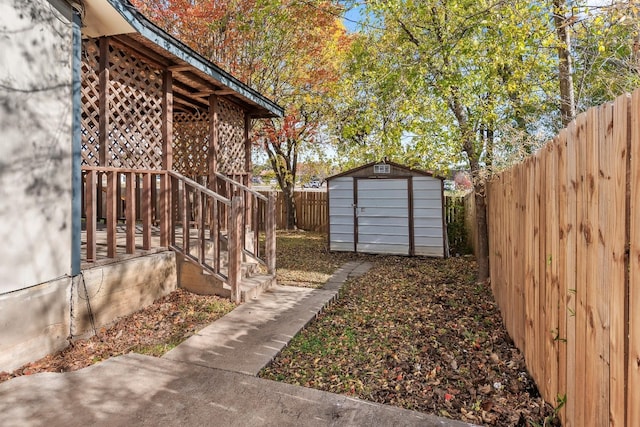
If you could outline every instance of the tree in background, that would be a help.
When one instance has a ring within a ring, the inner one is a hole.
[[[337,120],[332,127],[338,138],[338,150],[349,155],[351,161],[380,159],[385,156],[414,166],[437,170],[464,165],[472,172],[480,243],[478,258],[480,280],[488,277],[486,214],[484,202],[484,181],[492,171],[508,166],[534,151],[580,112],[639,86],[640,39],[637,1],[616,1],[607,6],[593,6],[584,1],[552,0],[541,2],[486,0],[415,1],[405,0],[372,0],[365,3],[368,19],[363,28],[364,36],[354,44],[344,91],[356,95],[335,104],[343,117],[356,116],[355,120]]]
[[[585,111],[590,107],[610,101],[622,93],[629,92],[640,86],[640,3],[633,1],[619,1],[600,7],[584,7],[574,12],[571,26],[572,42],[572,52],[574,68],[575,108],[578,113]]]
[[[163,0],[135,0],[141,10],[165,29],[254,88],[286,108],[286,117],[261,121],[254,126],[251,140],[265,151],[284,195],[288,228],[296,228],[295,206],[293,194],[300,151],[306,145],[318,143],[328,96],[342,76],[342,62],[351,40],[339,19],[342,8],[333,1],[259,0],[177,0],[168,2]]]
[[[499,138],[503,129],[534,135],[537,131],[538,118],[547,110],[546,93],[551,88],[539,81],[538,76],[547,74],[554,64],[548,50],[540,50],[538,46],[551,43],[546,16],[541,8],[524,1],[493,3],[489,1],[463,0],[414,2],[401,0],[381,0],[366,3],[372,20],[365,39],[358,44],[353,56],[351,77],[355,92],[362,96],[343,106],[358,113],[359,121],[336,126],[347,146],[380,144],[381,149],[401,156],[405,162],[439,166],[465,162],[472,175],[480,240],[478,262],[480,280],[488,277],[488,248],[483,167],[493,165],[495,159],[516,148],[505,144]]]

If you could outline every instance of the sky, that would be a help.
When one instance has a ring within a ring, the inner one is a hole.
[[[361,12],[363,8],[362,6],[357,6],[346,12],[345,17],[343,21],[346,27],[350,32],[354,32],[359,30],[358,26],[358,22],[362,20]]]

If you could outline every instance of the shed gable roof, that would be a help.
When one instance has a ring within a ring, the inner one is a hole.
[[[378,161],[380,162],[371,162],[361,166],[356,167],[332,176],[328,177],[327,180],[330,180],[335,178],[349,176],[356,173],[372,167],[378,164],[389,164],[395,168],[400,169],[413,174],[432,177],[437,179],[444,180],[444,178],[433,174],[433,173],[414,168],[409,167],[401,164],[389,161],[383,161],[385,162]]]

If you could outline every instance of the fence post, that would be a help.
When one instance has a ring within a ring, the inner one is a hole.
[[[266,261],[269,274],[275,274],[276,266],[276,216],[275,218],[276,210],[276,198],[277,196],[275,192],[270,192],[268,198],[265,219],[265,249]]]
[[[243,204],[241,196],[234,196],[231,203],[231,211],[230,220],[228,226],[229,233],[228,248],[228,254],[229,258],[228,265],[228,278],[231,289],[231,297],[236,303],[240,303],[241,297],[240,284],[242,249],[242,222]]]

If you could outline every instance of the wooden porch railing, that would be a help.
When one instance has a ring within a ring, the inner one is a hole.
[[[259,229],[256,209],[259,203],[266,203],[268,212],[274,212],[275,202],[243,185],[223,176],[218,177],[227,189],[225,197],[199,183],[172,171],[125,169],[106,167],[83,166],[83,201],[86,238],[86,262],[95,262],[98,258],[98,248],[106,247],[106,253],[100,253],[102,258],[116,258],[124,247],[125,254],[134,254],[137,249],[148,250],[158,247],[170,248],[184,255],[186,259],[199,265],[210,273],[231,286],[233,298],[239,299],[239,283],[243,251],[267,266],[270,273],[275,272],[275,222],[274,215],[263,231]],[[98,242],[98,228],[106,230],[106,242]],[[259,235],[264,231],[264,239]]]
[[[227,215],[236,216],[241,212],[233,212],[233,205],[231,200],[218,194],[202,185],[176,172],[169,171],[171,192],[173,225],[170,236],[170,248],[182,254],[189,260],[201,266],[221,280],[229,282],[230,273],[236,261],[230,252],[236,241],[231,230],[227,230],[226,221]],[[229,252],[227,267],[223,265],[221,255],[226,244]],[[177,229],[181,229],[181,238],[175,234]]]
[[[133,254],[136,250],[136,233],[141,237],[141,249],[148,250],[153,247],[152,238],[154,230],[160,234],[160,246],[168,246],[171,220],[168,208],[170,204],[166,171],[123,169],[104,167],[83,166],[83,201],[86,238],[86,252],[84,260],[88,262],[97,261],[97,237],[98,225],[106,231],[106,258],[115,258],[117,254],[118,224],[125,223],[125,254]],[[140,234],[136,230],[138,221],[141,228]]]
[[[276,194],[266,196],[220,173],[215,173],[218,183],[217,187],[223,194],[237,196],[241,198],[244,208],[242,216],[243,220],[242,225],[244,229],[243,238],[243,251],[265,265],[270,274],[275,273],[275,251],[276,247],[275,240],[276,220],[275,216]],[[264,224],[260,220],[260,212],[266,212],[266,220]]]

